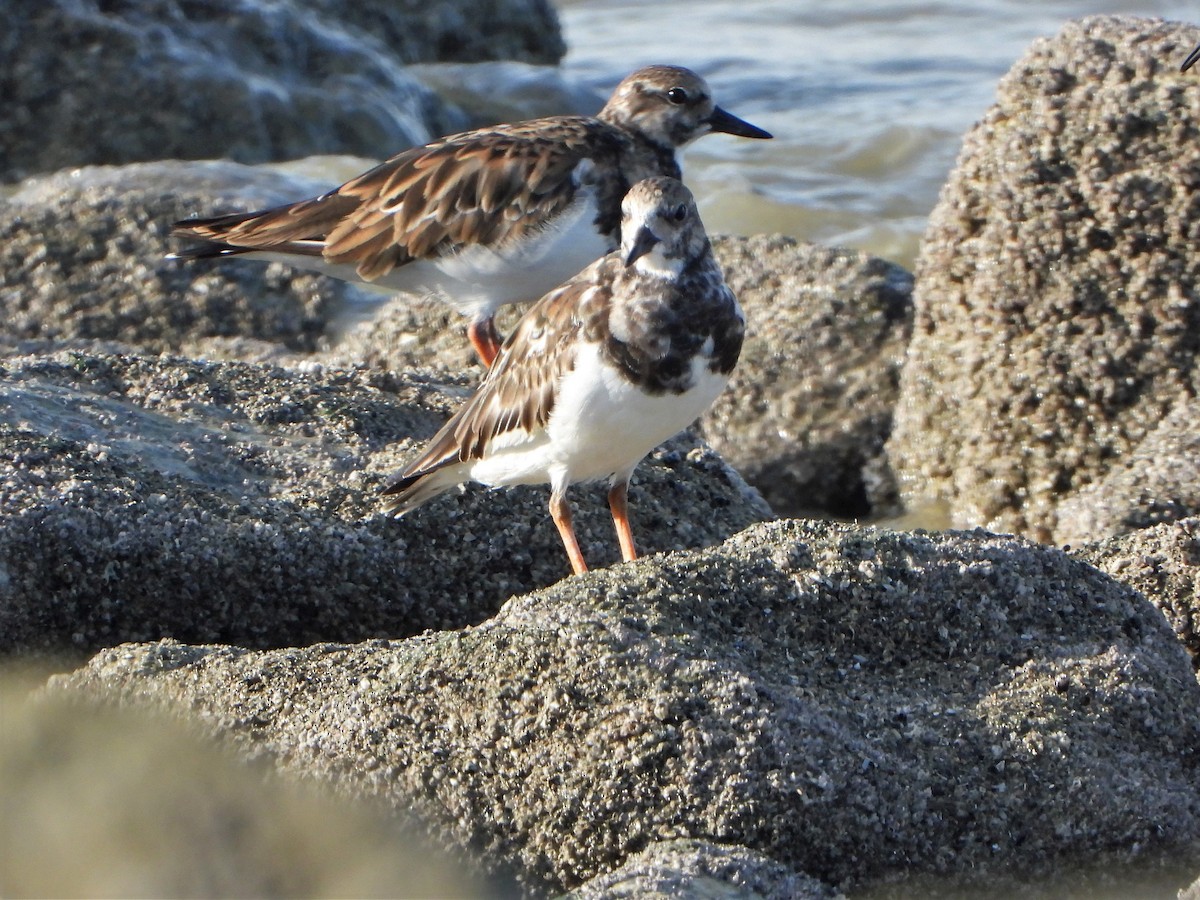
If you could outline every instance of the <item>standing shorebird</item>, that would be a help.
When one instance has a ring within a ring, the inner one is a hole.
[[[467,333],[480,358],[489,366],[501,344],[492,316],[502,304],[533,301],[618,245],[621,199],[633,183],[654,175],[681,176],[676,150],[713,131],[763,140],[772,136],[715,105],[705,80],[686,68],[656,65],[640,69],[622,81],[597,117],[557,116],[466,132],[402,152],[362,175],[319,197],[264,211],[185,220],[175,224],[173,234],[199,242],[172,254],[172,258],[244,257],[283,261],[352,281],[363,281],[402,291],[435,293],[470,319]]]
[[[572,482],[608,478],[610,483],[608,498],[624,561],[637,558],[627,511],[627,487],[634,468],[650,450],[703,414],[724,388],[739,355],[744,333],[744,317],[717,264],[690,191],[674,178],[654,177],[635,184],[622,202],[621,249],[602,258],[538,301],[521,319],[475,393],[435,435],[422,453],[384,488],[389,511],[400,516],[450,488],[470,480],[494,487],[548,482],[551,486],[550,511],[576,575],[587,568],[573,529],[566,492]]]

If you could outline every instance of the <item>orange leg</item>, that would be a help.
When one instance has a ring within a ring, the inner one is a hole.
[[[628,516],[627,498],[628,482],[623,481],[611,486],[608,496],[608,500],[612,514],[622,555],[623,561],[633,561],[638,557]]]
[[[573,528],[571,511],[564,494],[552,493],[549,506],[552,518],[558,530],[575,574],[581,574],[587,571],[587,566],[575,535]]]
[[[472,321],[468,327],[468,336],[477,354],[486,367],[490,367],[499,352],[502,343],[493,318],[490,316],[485,319],[477,319]]]

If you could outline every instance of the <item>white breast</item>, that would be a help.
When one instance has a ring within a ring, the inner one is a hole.
[[[502,304],[534,301],[571,278],[611,249],[595,228],[596,207],[592,191],[580,190],[574,202],[559,216],[531,237],[499,249],[471,245],[447,257],[410,262],[391,271],[371,284],[396,291],[439,295],[463,315],[474,317],[493,314]],[[350,282],[362,282],[352,265],[330,263],[320,257],[266,252],[251,252],[241,258],[280,262],[316,271]]]
[[[489,457],[471,465],[470,478],[494,486],[524,483],[554,483],[565,487],[568,483],[628,474],[650,450],[687,426],[710,406],[727,384],[728,377],[710,372],[707,359],[698,356],[694,361],[694,386],[683,394],[648,395],[622,377],[618,370],[605,362],[596,343],[581,345],[574,369],[563,378],[557,389],[554,411],[544,432],[530,438],[513,436],[493,444]]]

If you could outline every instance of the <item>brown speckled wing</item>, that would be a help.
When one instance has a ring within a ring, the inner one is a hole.
[[[600,157],[614,163],[621,146],[611,126],[588,117],[555,117],[459,134],[401,153],[338,188],[318,197],[263,211],[185,220],[175,224],[174,234],[214,245],[185,255],[219,255],[254,250],[324,256],[329,262],[353,265],[362,279],[372,281],[411,260],[438,256],[472,243],[496,248],[540,228],[572,202],[576,190],[575,169],[584,159]]]
[[[502,246],[540,228],[572,202],[577,187],[574,170],[603,140],[604,124],[581,117],[562,117],[459,135],[397,156],[337,189],[339,196],[353,201],[353,208],[326,236],[324,254],[330,262],[354,265],[360,277],[372,281],[410,260],[439,256],[464,245]]]
[[[575,352],[589,318],[607,315],[612,299],[613,272],[621,266],[617,255],[612,254],[594,263],[569,282],[542,298],[523,316],[474,395],[456,413],[431,440],[424,453],[405,467],[398,481],[388,487],[384,493],[399,493],[424,475],[446,465],[485,457],[490,444],[498,437],[518,429],[532,435],[545,426],[554,407],[556,386],[563,375],[570,371],[575,361]]]

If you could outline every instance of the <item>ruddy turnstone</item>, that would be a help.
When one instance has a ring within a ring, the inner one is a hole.
[[[185,220],[175,224],[173,234],[201,242],[171,255],[175,258],[244,257],[287,262],[345,279],[369,282],[397,290],[437,293],[469,319],[468,336],[485,365],[494,358],[501,342],[492,317],[502,304],[534,300],[618,245],[621,199],[633,183],[655,175],[681,176],[676,150],[704,134],[719,132],[751,138],[771,138],[770,134],[716,107],[705,79],[685,68],[659,65],[639,69],[622,81],[597,117],[558,116],[487,128],[455,135],[400,153],[370,171],[319,197],[264,211]]]
[[[1186,71],[1194,65],[1198,61],[1200,61],[1200,46],[1197,46],[1186,58],[1181,66],[1181,72]]]
[[[539,300],[520,320],[476,391],[412,461],[384,489],[388,511],[400,516],[450,488],[471,480],[493,487],[549,482],[551,489],[549,507],[575,573],[587,571],[565,495],[570,483],[609,478],[608,499],[624,561],[637,558],[627,511],[627,487],[634,468],[651,449],[695,420],[723,390],[739,355],[744,333],[743,314],[713,255],[690,191],[674,178],[658,176],[638,182],[622,201],[621,246]]]

